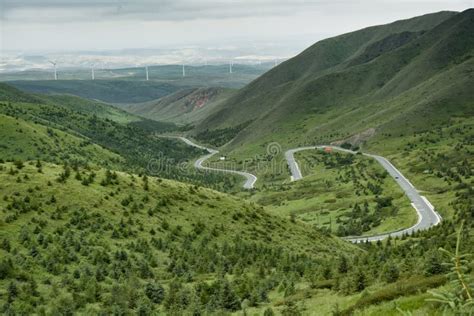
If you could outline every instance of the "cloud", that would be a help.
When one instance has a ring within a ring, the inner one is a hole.
[[[238,47],[245,45],[254,45],[265,41],[276,43],[287,41],[274,50],[269,47],[264,47],[257,50],[257,54],[286,56],[294,53],[322,38],[335,35],[365,27],[441,10],[462,10],[471,6],[474,0],[93,0],[0,0],[0,51],[21,52],[26,51],[36,53],[44,52],[90,50],[98,51],[127,48],[151,48],[180,47],[184,45],[198,45],[203,48],[214,45],[223,49],[227,46]],[[242,56],[255,54],[255,50],[240,53],[234,52],[234,56]]]
[[[9,21],[22,22],[20,21],[51,23],[87,21],[100,19],[115,20],[133,20],[172,21],[202,19],[220,19],[246,17],[290,15],[311,7],[318,8],[334,3],[326,0],[237,0],[125,0],[103,0],[99,1],[85,0],[81,1],[75,0],[48,0],[44,1],[36,0],[0,0],[0,7],[3,12],[2,19]],[[346,1],[336,1],[337,4]]]

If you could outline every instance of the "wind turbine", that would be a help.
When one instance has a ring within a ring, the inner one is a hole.
[[[58,80],[57,75],[57,62],[55,61],[49,61],[54,67],[54,80]]]
[[[94,80],[95,80],[95,72],[94,65],[92,65],[91,68],[91,79]]]
[[[145,66],[146,77],[146,81],[150,80],[149,79],[149,75],[148,66]]]
[[[233,72],[232,68],[233,64],[231,60],[229,63],[229,73],[232,74]]]
[[[186,75],[185,69],[185,65],[183,63],[182,68],[182,76],[185,77]]]

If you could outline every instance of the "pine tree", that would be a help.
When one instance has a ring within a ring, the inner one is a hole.
[[[338,271],[340,274],[344,274],[348,272],[348,265],[347,258],[345,256],[341,256],[339,261],[338,270]]]
[[[236,311],[240,309],[240,304],[239,299],[232,288],[230,283],[225,279],[221,279],[217,281],[219,284],[219,299],[221,307],[228,310],[232,311]]]
[[[383,277],[386,282],[391,283],[392,283],[398,280],[399,276],[399,272],[400,273],[398,268],[395,264],[391,263],[389,263],[385,268],[383,273]]]
[[[12,259],[2,259],[2,260],[0,263],[0,280],[6,279],[12,276],[13,272],[13,264],[11,260]]]
[[[367,285],[367,281],[365,273],[361,270],[360,270],[356,273],[355,278],[355,290],[359,292],[365,289]]]
[[[6,252],[10,252],[11,248],[10,241],[7,239],[5,237],[2,241],[1,245],[0,243],[0,248],[6,251]]]
[[[14,300],[18,295],[18,289],[13,280],[12,282],[10,282],[7,290],[8,300],[9,303],[13,302]]]
[[[147,284],[145,288],[145,292],[146,296],[150,299],[150,301],[156,304],[160,304],[163,300],[165,295],[165,291],[162,285],[156,282],[147,283]]]
[[[275,315],[271,307],[268,307],[264,312],[263,316],[273,316]]]

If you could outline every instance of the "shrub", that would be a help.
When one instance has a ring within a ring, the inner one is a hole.
[[[407,295],[421,291],[422,292],[432,288],[438,287],[446,283],[446,277],[442,275],[430,277],[415,277],[399,281],[389,285],[375,292],[361,298],[352,306],[342,311],[340,315],[351,315],[356,310],[385,301],[389,301],[401,296]]]

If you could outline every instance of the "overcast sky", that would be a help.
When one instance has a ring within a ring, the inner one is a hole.
[[[335,0],[132,0],[0,0],[0,48],[6,51],[17,51],[27,53],[47,51],[103,50],[130,48],[164,48],[194,46],[230,49],[245,45],[285,47],[286,51],[282,48],[281,54],[299,50],[320,39],[372,25],[388,23],[395,20],[443,10],[461,11],[474,6],[474,0],[420,0],[416,1],[398,0],[361,0],[357,1]]]

